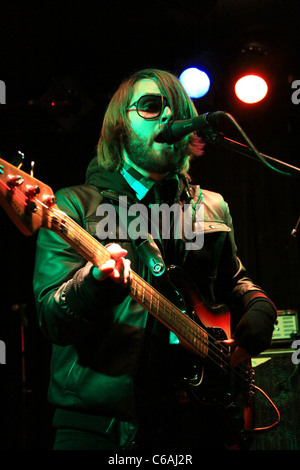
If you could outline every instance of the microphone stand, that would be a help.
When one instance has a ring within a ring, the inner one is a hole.
[[[197,132],[207,143],[215,145],[223,145],[224,147],[253,159],[258,160],[270,167],[274,170],[284,175],[298,177],[300,177],[300,169],[294,166],[259,152],[257,150],[252,144],[249,139],[238,125],[232,116],[227,113],[223,113],[223,115],[228,117],[236,126],[245,138],[250,144],[250,146],[237,142],[226,137],[220,132],[215,130],[213,127],[209,126]],[[291,232],[292,237],[296,237],[298,228],[300,224],[300,217],[299,217],[295,227]],[[281,170],[271,165],[276,164]],[[268,165],[268,162],[273,163]]]
[[[204,138],[207,143],[213,144],[222,145],[227,148],[231,149],[241,154],[251,158],[257,160],[257,152],[256,152],[246,145],[232,140],[226,137],[220,132],[210,129],[206,130],[202,130],[198,132],[200,136]],[[288,176],[293,176],[300,177],[300,169],[294,166],[259,152],[259,154],[263,160],[269,161],[278,165],[284,170],[286,170]]]

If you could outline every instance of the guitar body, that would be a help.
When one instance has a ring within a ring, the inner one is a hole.
[[[185,352],[180,345],[170,346],[172,353],[172,361],[176,362],[177,376],[177,382],[173,386],[179,402],[193,402],[196,406],[217,407],[220,413],[224,413],[227,424],[236,435],[237,441],[244,443],[244,439],[241,437],[244,431],[252,429],[253,421],[252,387],[253,383],[253,372],[249,364],[243,364],[237,369],[238,380],[235,379],[236,371],[229,366],[229,349],[221,343],[224,340],[231,337],[231,317],[227,306],[223,305],[210,307],[205,304],[189,276],[181,267],[171,266],[166,270],[166,278],[159,282],[158,290],[167,297],[190,318],[207,331],[210,343],[208,357],[202,358],[185,348]]]

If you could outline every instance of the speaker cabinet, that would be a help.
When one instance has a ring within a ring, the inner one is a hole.
[[[285,343],[289,343],[293,335],[297,334],[299,327],[298,314],[297,310],[278,310],[277,321],[273,332],[272,339],[273,344]]]
[[[278,349],[274,349],[266,351],[252,360],[255,373],[255,384],[263,390],[272,401],[279,411],[280,415],[280,423],[269,431],[262,431],[255,434],[252,445],[252,450],[300,450],[300,373],[299,364],[294,364],[292,360],[292,355],[296,351],[290,348]],[[264,428],[269,426],[277,420],[276,410],[268,400],[257,390],[254,400],[254,415],[256,428]]]

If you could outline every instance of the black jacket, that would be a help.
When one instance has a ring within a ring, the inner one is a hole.
[[[53,344],[49,400],[57,408],[54,423],[58,426],[80,427],[109,433],[124,446],[132,439],[136,429],[136,379],[146,343],[145,336],[148,314],[146,310],[129,296],[127,291],[122,291],[109,279],[98,283],[91,274],[92,263],[88,262],[59,235],[50,230],[41,229],[38,237],[34,281],[34,289],[40,327],[45,335]],[[237,256],[232,223],[228,207],[221,195],[183,184],[176,197],[181,204],[190,204],[193,212],[198,202],[204,205],[204,244],[201,249],[187,251],[183,240],[169,240],[166,244],[158,242],[166,263],[181,266],[197,286],[204,299],[210,304],[225,303],[231,308],[234,335],[249,352],[255,354],[269,346],[276,314],[275,309],[265,293],[246,276],[245,269]],[[135,194],[120,174],[100,171],[94,163],[88,169],[86,184],[61,190],[56,195],[58,207],[80,226],[95,237],[101,216],[97,215],[97,209],[100,204],[118,204],[118,195],[127,196],[129,203],[135,202]],[[100,241],[104,244],[116,241],[127,250],[133,270],[148,282],[152,282],[151,273],[137,253],[135,244],[130,238],[118,240],[118,230],[115,238]],[[257,324],[259,333],[255,341],[245,333],[247,329],[256,334]]]

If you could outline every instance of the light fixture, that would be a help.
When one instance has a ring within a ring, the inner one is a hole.
[[[198,99],[206,95],[210,88],[210,80],[208,75],[206,72],[195,67],[191,67],[184,70],[180,75],[179,79],[190,98]]]

